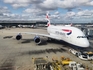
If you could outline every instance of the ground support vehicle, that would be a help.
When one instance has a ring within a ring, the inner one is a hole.
[[[40,58],[33,58],[34,66],[34,70],[50,70],[50,65],[48,63],[47,59],[46,59],[42,57]]]
[[[78,63],[77,63],[73,61],[74,62],[70,62],[69,65],[69,67],[73,70],[85,70],[84,66],[82,64]]]
[[[64,65],[69,65],[70,62],[74,62],[69,58],[66,58],[62,56],[61,59],[61,64]]]
[[[60,62],[58,60],[54,60],[56,61],[51,62],[52,69],[50,70],[62,70],[62,66]]]
[[[69,49],[70,52],[79,58],[83,60],[93,60],[93,52],[87,52],[77,51],[73,49]]]

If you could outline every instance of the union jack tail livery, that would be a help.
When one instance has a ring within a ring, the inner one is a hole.
[[[74,25],[72,24],[71,22],[70,26]]]
[[[50,26],[50,22],[49,15],[47,12],[46,16],[47,22],[47,26]]]

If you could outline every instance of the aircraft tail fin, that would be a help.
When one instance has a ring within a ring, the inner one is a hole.
[[[47,22],[47,26],[51,26],[50,25],[49,13],[47,13],[46,16]]]
[[[70,26],[74,25],[72,24],[71,22]]]

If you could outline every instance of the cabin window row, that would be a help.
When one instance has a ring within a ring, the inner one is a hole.
[[[77,36],[77,38],[88,38],[85,36]]]

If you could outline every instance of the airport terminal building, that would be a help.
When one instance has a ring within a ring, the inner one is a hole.
[[[20,25],[46,25],[47,23],[47,21],[38,21],[26,20],[0,20],[0,25],[5,26],[11,26],[9,27],[14,26],[18,27],[16,26]]]
[[[48,23],[47,22],[46,20],[0,20],[0,25],[4,26],[2,27],[7,27],[16,26],[17,27],[19,25],[29,25],[40,26],[44,26]],[[81,26],[81,24],[84,28],[85,25],[90,26],[88,25],[92,26],[93,24],[93,23],[73,23],[73,25],[77,26]],[[55,24],[60,25],[66,25],[71,23],[66,23],[60,22],[62,23],[52,23],[50,24],[57,25]]]

